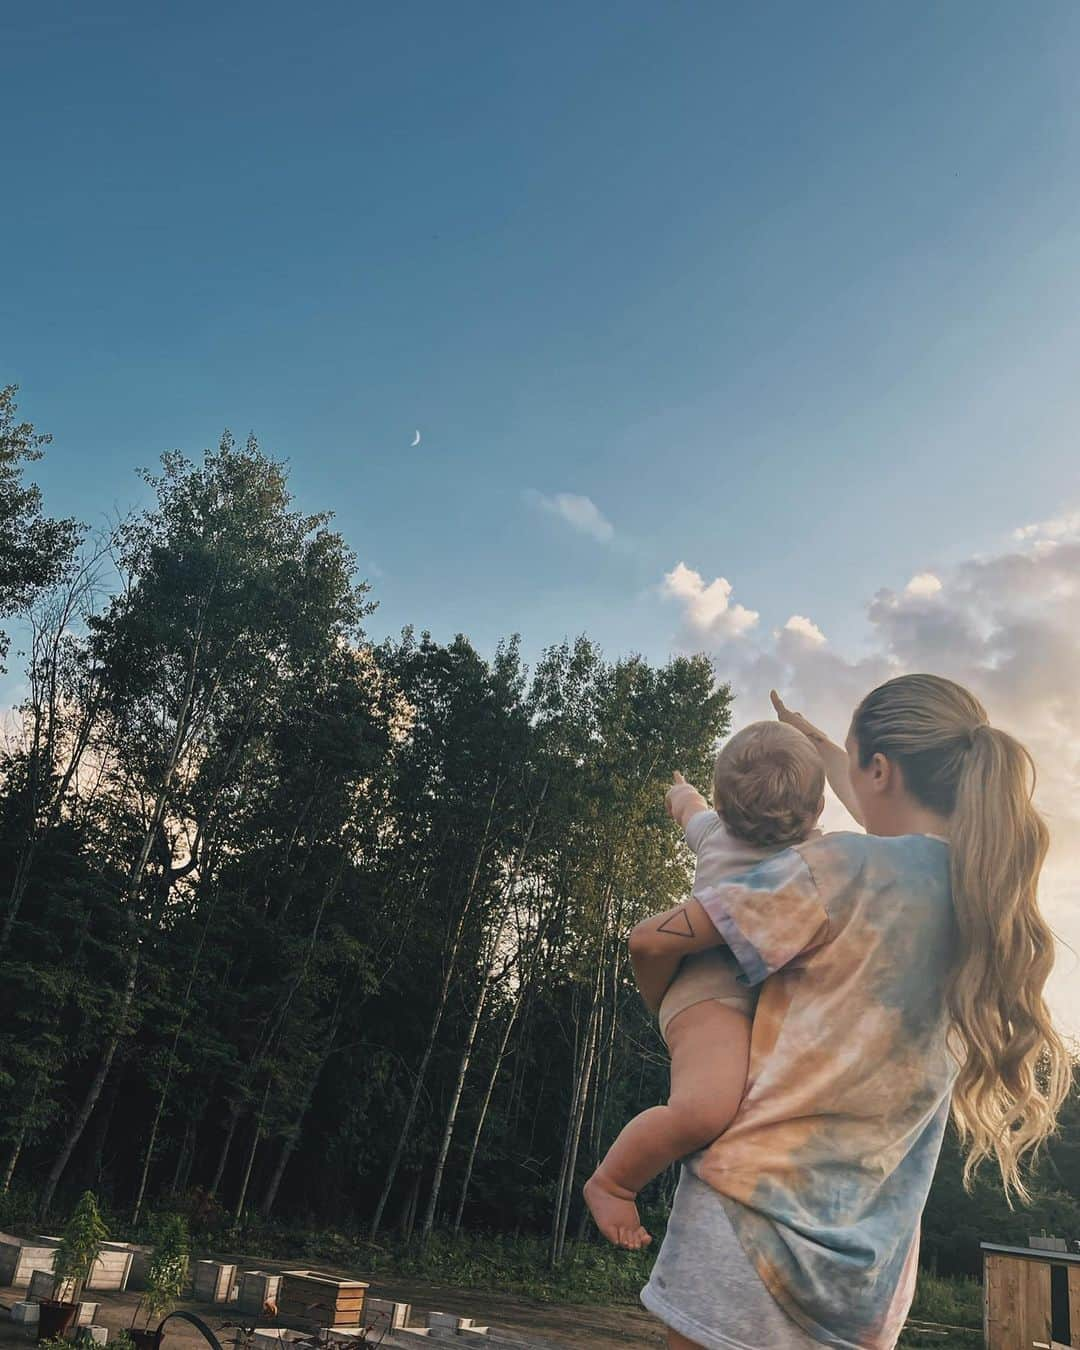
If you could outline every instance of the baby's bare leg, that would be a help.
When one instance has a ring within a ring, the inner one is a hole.
[[[734,1116],[744,1092],[749,1059],[751,1016],[736,1006],[710,1000],[685,1009],[668,1024],[668,1040],[672,1058],[672,1089],[668,1104],[642,1112],[624,1128],[584,1189],[586,1201],[600,1230],[614,1243],[636,1249],[652,1240],[641,1225],[634,1199],[643,1186],[675,1161],[707,1145],[721,1135]]]

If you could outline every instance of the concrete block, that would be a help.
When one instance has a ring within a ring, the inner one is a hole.
[[[98,1345],[106,1345],[108,1338],[108,1331],[106,1327],[97,1325],[88,1325],[85,1330],[90,1343]]]
[[[288,1343],[289,1332],[284,1328],[255,1328],[253,1335],[253,1350],[282,1350]]]
[[[12,1322],[24,1325],[36,1325],[39,1319],[40,1310],[38,1302],[21,1301],[14,1304],[11,1309],[11,1318]]]
[[[100,1305],[95,1302],[81,1301],[78,1306],[78,1312],[76,1322],[76,1327],[81,1328],[89,1327],[94,1324],[98,1314]]]

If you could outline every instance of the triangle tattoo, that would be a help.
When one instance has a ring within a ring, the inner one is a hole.
[[[695,934],[687,911],[684,907],[668,917],[658,928],[657,932],[664,933],[683,938],[690,939],[694,938]]]

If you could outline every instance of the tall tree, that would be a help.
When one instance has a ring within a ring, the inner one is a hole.
[[[31,423],[17,421],[16,386],[0,387],[0,621],[27,610],[38,595],[55,584],[71,561],[82,530],[72,519],[52,519],[42,514],[42,496],[38,486],[24,482],[25,466],[41,458],[43,447],[50,443],[51,437],[37,433]],[[9,638],[0,631],[0,662],[7,655]]]

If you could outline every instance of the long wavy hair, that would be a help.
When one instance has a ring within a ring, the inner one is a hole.
[[[1071,1060],[1047,1008],[1043,992],[1054,961],[1054,937],[1037,904],[1037,883],[1049,843],[1047,827],[1033,804],[1035,769],[1030,753],[1015,738],[990,725],[983,705],[962,686],[940,677],[922,674],[898,677],[873,690],[855,712],[852,728],[862,768],[879,752],[900,767],[907,790],[921,803],[950,820],[951,884],[959,947],[947,990],[952,1045],[959,1067],[952,1103],[953,1119],[966,1150],[964,1181],[969,1188],[977,1165],[993,1154],[999,1166],[1006,1193],[1028,1198],[1019,1167],[1055,1129],[1058,1111],[1071,1086]]]

